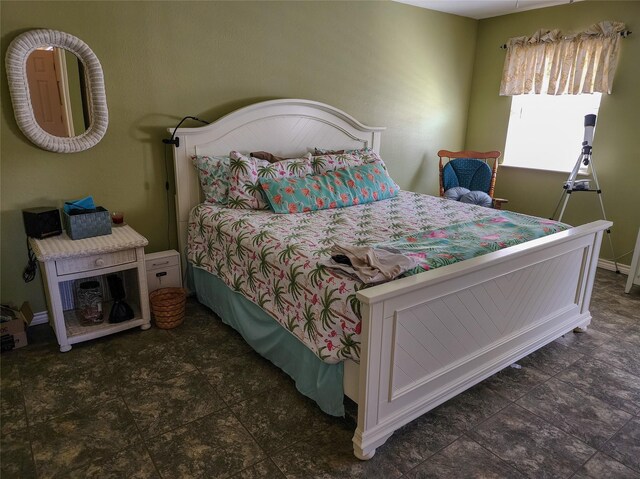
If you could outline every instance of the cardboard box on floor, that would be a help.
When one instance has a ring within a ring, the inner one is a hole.
[[[28,302],[24,302],[20,309],[5,305],[1,305],[0,322],[0,350],[3,352],[22,347],[27,346],[27,340],[26,329],[30,324],[33,319],[33,313]]]

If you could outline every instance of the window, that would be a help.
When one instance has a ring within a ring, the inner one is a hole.
[[[576,95],[546,95],[534,94],[513,96],[504,155],[504,165],[536,169],[566,172],[572,171],[581,153],[582,142],[584,141],[584,115],[598,113],[602,93]]]

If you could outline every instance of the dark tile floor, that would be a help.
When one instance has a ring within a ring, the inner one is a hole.
[[[599,270],[592,304],[593,324],[586,334],[569,334],[520,361],[521,368],[506,369],[396,432],[369,462],[361,462],[352,455],[353,420],[327,417],[309,400],[300,395],[285,375],[249,349],[239,336],[196,302],[189,301],[187,322],[175,330],[132,331],[75,346],[69,353],[60,354],[47,324],[30,329],[30,346],[1,355],[1,478],[311,478],[543,477],[588,478],[640,478],[640,288],[635,287],[629,296],[623,293],[626,276]]]

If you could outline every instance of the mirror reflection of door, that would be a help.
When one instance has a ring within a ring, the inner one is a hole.
[[[57,137],[72,137],[82,133],[86,130],[83,109],[83,71],[76,56],[60,48],[46,47],[34,51],[28,56],[26,67],[30,95],[35,119],[42,129]]]

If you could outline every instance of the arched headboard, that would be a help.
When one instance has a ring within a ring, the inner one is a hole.
[[[176,217],[178,232],[179,250],[185,267],[185,256],[189,215],[191,209],[202,201],[198,176],[190,158],[194,155],[227,156],[232,149],[246,153],[254,151],[268,151],[279,156],[298,156],[311,151],[316,147],[336,149],[369,147],[379,153],[382,127],[371,127],[364,125],[346,113],[329,105],[313,101],[300,99],[280,99],[257,103],[237,110],[204,127],[177,129],[175,134],[179,139],[179,146],[173,148],[176,189]]]

